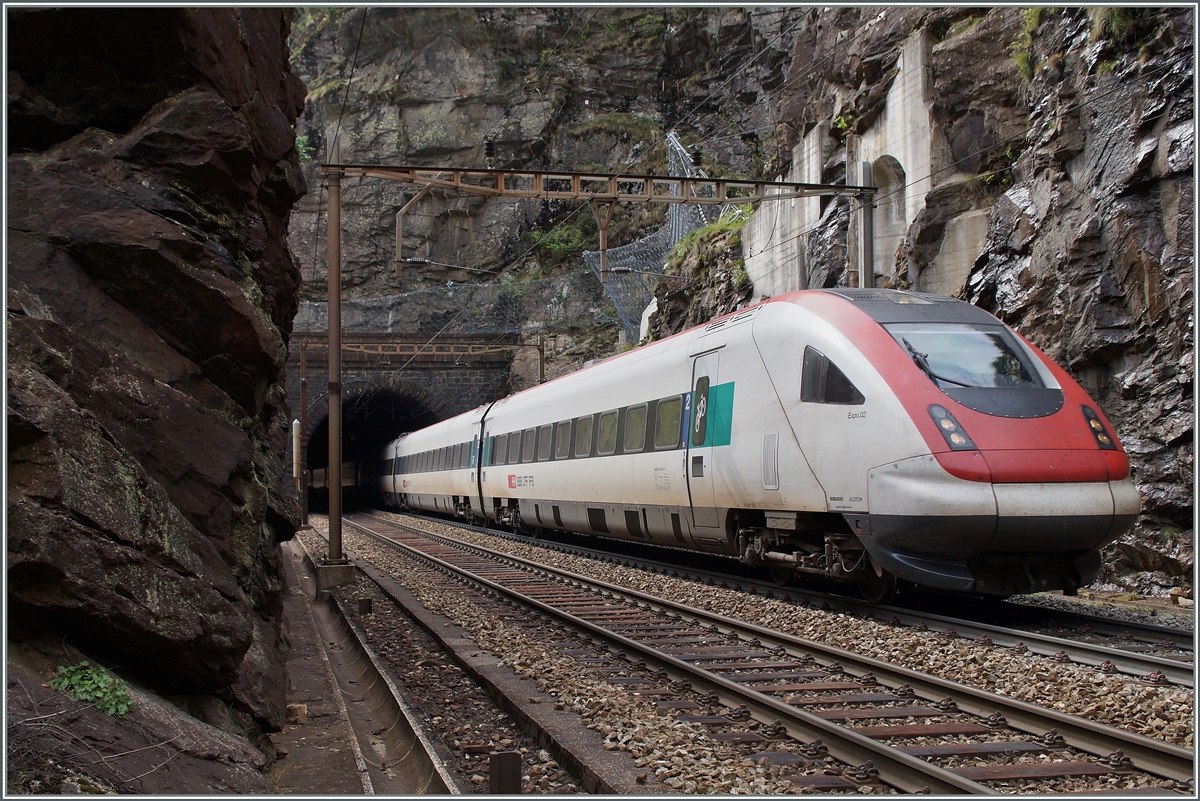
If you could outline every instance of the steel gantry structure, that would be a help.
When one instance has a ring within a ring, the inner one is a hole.
[[[600,234],[601,282],[607,280],[607,231],[617,202],[722,205],[836,195],[854,195],[869,209],[875,188],[866,186],[713,178],[701,178],[619,173],[597,173],[555,170],[520,170],[341,163],[340,142],[334,141],[331,162],[320,165],[319,172],[328,184],[328,330],[329,500],[329,553],[325,565],[331,568],[329,576],[351,576],[341,569],[349,564],[342,554],[341,517],[341,183],[344,178],[371,178],[414,184],[419,190],[396,214],[396,272],[405,262],[401,255],[402,216],[433,189],[440,189],[495,198],[541,199],[586,202],[597,220]]]

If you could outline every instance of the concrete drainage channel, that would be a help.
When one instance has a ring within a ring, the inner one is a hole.
[[[324,591],[311,606],[313,621],[325,652],[327,666],[341,694],[341,699],[334,699],[354,733],[357,744],[355,759],[366,792],[386,795],[457,794],[461,792],[378,659],[365,644],[365,636],[351,620],[337,599]],[[299,577],[307,590],[315,589],[313,561],[304,549],[302,563],[308,575]],[[303,543],[296,539],[293,546],[303,549]]]

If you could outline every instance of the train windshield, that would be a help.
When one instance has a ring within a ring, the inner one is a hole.
[[[1003,325],[906,323],[885,325],[887,330],[910,357],[941,389],[952,389],[957,387],[1016,388],[1032,389],[1046,387],[1025,351]]]

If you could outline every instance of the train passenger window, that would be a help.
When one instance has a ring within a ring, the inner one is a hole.
[[[491,465],[504,464],[507,459],[507,435],[499,435],[494,438],[492,450]]]
[[[614,411],[602,413],[599,420],[597,439],[597,451],[598,455],[604,456],[613,454],[616,450],[617,434],[618,412]]]
[[[536,451],[535,447],[536,443],[536,428],[525,429],[523,436],[523,444],[521,454],[521,463],[527,463],[533,462]]]
[[[801,401],[828,404],[853,405],[861,405],[865,403],[865,398],[838,367],[820,352],[810,346],[805,348],[801,385]]]
[[[682,419],[682,398],[678,396],[660,401],[657,406],[655,424],[654,439],[656,451],[675,448],[680,444],[680,434]]]
[[[469,454],[472,444],[464,442],[460,445],[459,464],[459,469],[465,469],[469,467]]]
[[[550,425],[546,425],[539,428],[537,442],[538,442],[537,455],[538,462],[549,461],[550,457],[552,444],[552,431],[553,427]]]
[[[591,452],[592,432],[592,416],[577,418],[575,428],[575,438],[574,455],[577,457],[585,457],[590,456]]]
[[[631,407],[627,410],[623,443],[624,452],[629,453],[641,452],[645,446],[646,436],[647,408],[646,403]]]
[[[518,463],[520,459],[521,441],[521,431],[511,432],[509,436],[508,455],[507,463],[514,464]]]
[[[557,423],[555,446],[555,459],[567,459],[570,455],[571,431],[571,421],[568,420]]]

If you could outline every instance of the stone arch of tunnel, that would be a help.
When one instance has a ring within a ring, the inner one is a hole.
[[[376,461],[385,445],[399,435],[425,427],[439,421],[437,400],[427,390],[417,385],[401,381],[397,387],[380,386],[367,380],[345,383],[342,414],[342,463],[359,463]],[[329,418],[327,398],[322,398],[310,406],[308,419],[312,422],[307,441],[307,470],[325,469],[328,465]],[[342,501],[346,507],[376,501],[368,493],[352,492],[347,488]],[[316,509],[327,508],[327,496],[323,490],[311,490],[309,500],[310,507]]]

